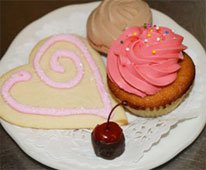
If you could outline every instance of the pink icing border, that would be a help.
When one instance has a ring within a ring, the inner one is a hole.
[[[80,59],[79,58],[75,53],[69,51],[63,50],[59,50],[55,52],[52,56],[50,64],[52,69],[55,71],[62,72],[64,72],[64,68],[59,65],[57,61],[60,56],[61,58],[61,56],[69,58],[73,60],[77,69],[77,76],[73,79],[65,83],[60,82],[56,82],[49,78],[44,72],[40,65],[40,62],[41,58],[48,48],[59,41],[64,41],[73,43],[75,45],[81,49],[82,52],[83,50],[82,45],[75,39],[72,37],[64,36],[63,38],[61,34],[60,36],[54,36],[53,38],[49,39],[41,46],[34,59],[33,64],[34,67],[37,74],[39,75],[40,79],[50,86],[57,88],[70,88],[77,84],[81,79],[83,75],[83,66]]]
[[[77,70],[77,75],[73,79],[68,81],[69,82],[64,83],[60,82],[56,82],[52,80],[44,74],[43,70],[38,70],[38,67],[40,66],[36,66],[37,73],[39,73],[39,75],[44,82],[49,85],[53,87],[60,88],[70,88],[74,86],[79,83],[83,76],[83,66],[80,59],[79,58],[75,53],[68,51],[63,50],[59,50],[53,54],[51,59],[50,62],[51,69],[55,71],[60,73],[64,73],[64,69],[58,62],[58,60],[61,56],[72,59],[73,60]],[[35,66],[35,63],[34,64]]]
[[[90,66],[95,78],[98,89],[99,92],[104,105],[104,108],[99,109],[97,108],[88,109],[84,108],[51,108],[37,107],[25,105],[17,102],[9,93],[10,90],[16,83],[24,81],[28,81],[32,76],[28,71],[19,71],[10,76],[4,83],[1,90],[2,95],[6,103],[8,103],[11,107],[20,112],[31,114],[52,115],[65,116],[63,115],[86,114],[91,114],[100,116],[106,118],[108,114],[111,109],[111,104],[106,91],[104,87],[103,81],[98,68],[87,48],[82,41],[76,37],[72,35],[57,35],[49,38],[39,50],[36,55],[34,59],[34,63],[33,64],[36,72],[39,76],[42,81],[51,86],[58,88],[72,88],[71,84],[75,85],[76,82],[73,83],[69,82],[70,85],[64,86],[60,85],[53,81],[48,80],[47,76],[40,67],[39,62],[43,54],[50,46],[59,41],[64,41],[72,43],[76,46],[81,50]],[[61,51],[54,54],[52,57],[50,64],[54,71],[63,72],[64,70],[62,67],[58,65],[57,60],[60,55],[58,54],[60,53],[64,55],[65,51]],[[83,65],[81,64],[77,67],[78,71],[78,78],[73,80],[80,82],[81,73]],[[79,57],[67,51],[66,57],[72,58]],[[74,59],[76,66],[79,60],[80,59]]]

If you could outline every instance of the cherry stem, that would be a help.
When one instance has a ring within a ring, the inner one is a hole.
[[[108,117],[107,122],[106,129],[109,129],[109,121],[111,116],[113,112],[118,106],[122,105],[127,106],[128,104],[128,102],[124,100],[114,106],[110,112]]]

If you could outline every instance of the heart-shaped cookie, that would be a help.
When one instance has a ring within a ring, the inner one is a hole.
[[[109,94],[106,84],[106,75],[104,65],[98,53],[93,50],[83,38],[80,38],[74,35],[55,35],[39,42],[32,51],[30,57],[29,64],[21,66],[12,70],[5,74],[0,79],[0,87],[1,91],[0,102],[0,114],[1,118],[13,124],[26,127],[51,129],[76,128],[92,128],[97,124],[103,122],[107,117],[111,109],[115,102]],[[127,124],[127,120],[122,107],[113,114],[113,120],[121,124]]]

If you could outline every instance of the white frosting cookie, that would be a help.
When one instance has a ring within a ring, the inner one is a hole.
[[[56,35],[41,41],[35,46],[30,55],[29,64],[18,67],[1,76],[0,87],[1,92],[0,99],[0,117],[5,120],[13,124],[25,127],[39,128],[44,129],[60,129],[93,128],[97,124],[102,123],[107,117],[112,107],[116,104],[108,92],[108,89],[106,85],[106,76],[105,67],[98,53],[93,50],[84,39],[78,37],[73,35]],[[123,108],[119,108],[113,113],[112,120],[122,125],[127,124],[127,120]]]

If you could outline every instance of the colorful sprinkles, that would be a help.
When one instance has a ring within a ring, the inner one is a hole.
[[[156,27],[155,29],[157,30],[157,31],[161,29],[157,26]]]
[[[128,51],[130,50],[128,46],[125,50]]]
[[[143,41],[145,42],[143,43],[147,43],[151,40],[149,39],[147,38],[149,38],[153,37],[151,36],[155,37],[157,32],[157,30],[160,34],[159,30],[160,32],[160,27],[155,25],[153,27],[149,24],[145,23],[144,26],[145,29],[149,28],[147,34],[146,33],[146,37]],[[156,41],[158,42],[162,42],[160,41],[164,40],[164,37],[156,37]],[[153,55],[157,54],[157,52],[154,48],[151,52]],[[163,34],[166,35],[168,35],[170,32],[167,30],[165,30]],[[133,32],[132,35],[133,36],[137,36],[137,32]],[[125,48],[126,51],[130,51],[130,48],[128,47]],[[124,43],[121,39],[120,43],[122,44]],[[135,41],[132,38],[131,43]],[[132,36],[130,35],[132,34],[128,35],[128,36]],[[174,30],[171,31],[174,32]],[[176,39],[175,36],[174,39]]]
[[[165,35],[169,34],[169,31],[165,31],[164,34],[167,34]]]
[[[159,41],[162,39],[159,37],[158,36],[156,40]]]
[[[147,43],[148,41],[148,39],[144,39],[144,42]]]
[[[149,38],[152,36],[149,32],[147,35],[148,39]]]
[[[134,32],[133,35],[136,36],[137,34],[137,32]]]
[[[152,50],[152,53],[153,55],[156,54],[156,50]]]

